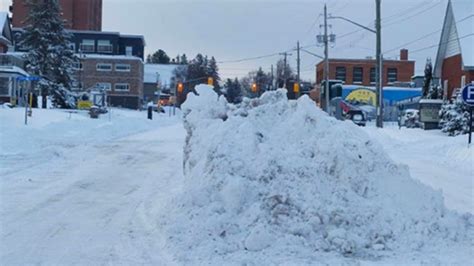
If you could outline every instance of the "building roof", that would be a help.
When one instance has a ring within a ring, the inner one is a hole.
[[[169,85],[171,80],[174,75],[173,71],[178,67],[184,65],[168,64],[145,64],[144,69],[144,82],[147,83],[156,83],[157,81],[157,74],[159,74],[159,78],[160,82],[164,85]]]
[[[102,59],[108,59],[115,60],[113,59],[128,60],[137,60],[141,61],[143,60],[139,57],[128,55],[113,55],[95,54],[76,54],[79,58],[83,58]]]
[[[449,0],[447,6],[445,15],[435,64],[434,73],[437,77],[441,76],[442,65],[444,59],[459,54],[461,54],[463,66],[464,69],[474,67],[474,3],[470,0]]]
[[[24,70],[23,69],[16,66],[0,66],[0,73],[5,73],[18,74],[24,76],[29,76],[29,74]]]
[[[1,28],[0,42],[10,45],[12,44],[12,35],[9,17],[7,12],[0,12],[0,30]]]

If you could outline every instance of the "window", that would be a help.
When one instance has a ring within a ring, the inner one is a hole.
[[[74,62],[73,65],[73,69],[77,71],[78,70],[83,70],[83,66],[81,62]]]
[[[83,82],[73,81],[71,85],[72,85],[72,89],[75,90],[79,90],[83,88]]]
[[[97,83],[96,86],[97,88],[102,89],[108,91],[112,90],[111,89],[111,83],[107,83],[101,82],[102,83]]]
[[[131,46],[126,46],[126,54],[127,56],[131,56],[133,51],[133,47]]]
[[[122,72],[130,72],[131,68],[130,64],[115,64],[115,71]]]
[[[112,69],[112,64],[106,63],[98,63],[96,67],[97,71],[111,71]]]
[[[98,40],[97,52],[102,53],[112,53],[112,46],[109,40]]]
[[[339,80],[344,81],[345,83],[346,79],[346,68],[344,67],[336,67],[336,79]]]
[[[114,90],[117,91],[129,91],[129,84],[127,83],[116,83],[114,87]]]
[[[81,41],[80,48],[81,52],[86,52],[84,53],[91,52],[95,52],[95,41],[90,39],[85,39]]]
[[[387,82],[390,83],[396,82],[398,80],[397,73],[397,69],[395,68],[388,68],[387,71]]]
[[[363,68],[361,67],[354,67],[353,70],[353,83],[360,84],[363,82]]]
[[[0,77],[0,95],[9,95],[10,87],[10,79],[6,77]]]
[[[375,84],[376,82],[376,73],[375,68],[371,68],[370,71],[370,83]]]

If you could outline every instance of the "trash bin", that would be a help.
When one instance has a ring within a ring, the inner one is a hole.
[[[95,106],[92,106],[89,110],[89,114],[91,118],[96,119],[99,117],[100,112],[101,112],[99,107]]]

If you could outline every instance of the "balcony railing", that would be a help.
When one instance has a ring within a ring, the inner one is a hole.
[[[112,53],[113,49],[113,46],[111,45],[98,45],[97,48],[97,52],[100,53]]]
[[[90,52],[95,52],[95,47],[94,45],[86,44],[80,44],[80,48],[81,52],[87,53]]]

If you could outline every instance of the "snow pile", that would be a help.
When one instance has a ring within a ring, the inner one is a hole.
[[[444,208],[442,194],[410,178],[407,167],[392,163],[380,145],[370,140],[366,133],[350,122],[336,121],[317,108],[311,100],[305,96],[296,101],[287,101],[285,90],[267,92],[258,99],[245,99],[239,106],[229,105],[223,97],[219,98],[209,86],[201,85],[196,88],[198,95],[190,94],[183,105],[184,123],[188,134],[184,152],[184,169],[186,180],[182,191],[173,201],[161,222],[168,236],[168,247],[178,254],[176,258],[193,263],[206,262],[223,263],[303,263],[302,259],[317,255],[318,260],[330,253],[342,258],[359,258],[371,260],[383,256],[421,252],[429,246],[431,251],[457,245],[468,250],[472,247],[473,219],[471,215],[461,216]]]

